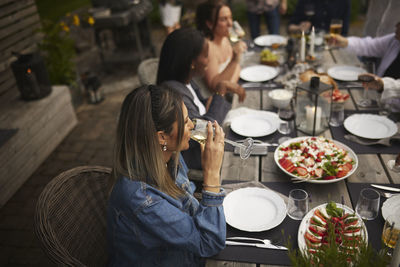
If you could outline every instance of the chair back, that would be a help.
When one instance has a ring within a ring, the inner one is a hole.
[[[139,64],[138,69],[138,77],[141,85],[154,84],[156,84],[158,67],[159,62],[159,58],[151,58],[143,61]]]
[[[112,185],[111,169],[106,167],[96,166],[82,166],[63,172],[46,185],[37,202],[34,225],[36,235],[40,240],[45,253],[58,265],[77,266],[105,266],[107,262],[106,233],[106,210],[108,198]]]

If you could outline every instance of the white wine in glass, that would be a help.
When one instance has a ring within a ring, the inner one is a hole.
[[[195,119],[192,119],[194,126],[194,127],[191,133],[191,139],[192,139],[201,144],[205,144],[206,143],[208,131],[207,130],[207,125],[208,121],[201,119],[193,118]],[[253,150],[254,146],[254,140],[250,138],[248,138],[243,141],[243,143],[238,143],[224,138],[224,142],[240,148],[240,157],[243,159],[247,159],[250,155]],[[213,131],[215,130],[213,127]]]

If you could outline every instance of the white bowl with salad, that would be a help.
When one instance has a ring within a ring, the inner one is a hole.
[[[347,146],[335,140],[323,137],[304,136],[306,137],[299,137],[288,140],[283,143],[275,149],[274,158],[276,163],[280,169],[290,176],[296,179],[311,183],[321,183],[321,184],[338,182],[345,179],[354,173],[358,166],[358,159],[354,151]]]

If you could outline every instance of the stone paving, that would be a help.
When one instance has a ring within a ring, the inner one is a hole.
[[[78,124],[56,149],[41,165],[28,180],[0,210],[0,266],[54,266],[42,251],[33,231],[33,218],[37,199],[46,184],[54,177],[63,171],[82,165],[96,165],[111,166],[114,134],[119,109],[125,95],[138,85],[138,77],[134,75],[136,68],[131,66],[124,70],[126,75],[115,74],[111,77],[105,77],[104,89],[107,93],[104,101],[96,105],[86,104],[81,105],[76,111]],[[153,36],[153,40],[156,45],[156,51],[159,51],[166,34],[159,28]],[[358,25],[352,29],[353,34],[359,35],[362,26]]]

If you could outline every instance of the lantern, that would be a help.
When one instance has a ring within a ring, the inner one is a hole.
[[[295,100],[296,105],[295,109],[296,113],[296,125],[298,130],[302,132],[313,136],[318,135],[325,131],[329,126],[329,121],[331,110],[331,106],[332,86],[320,82],[319,77],[312,77],[310,81],[301,84],[296,87],[296,93]]]

